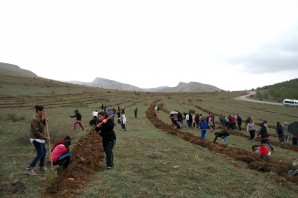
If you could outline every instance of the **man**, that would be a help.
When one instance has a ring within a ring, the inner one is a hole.
[[[274,152],[274,149],[270,141],[270,137],[268,131],[267,121],[265,119],[261,125],[261,127],[257,136],[257,138],[260,134],[261,136],[261,144],[266,144],[264,143],[268,144],[271,149],[272,152]]]
[[[103,146],[106,156],[106,163],[107,169],[109,169],[113,168],[114,165],[113,160],[113,148],[116,142],[116,137],[115,133],[113,129],[115,125],[114,126],[114,122],[110,119],[106,119],[108,118],[104,112],[99,112],[98,115],[99,121],[103,123],[102,124],[100,127],[96,127],[96,131],[99,132],[100,132],[100,136],[102,137],[102,142]]]
[[[47,117],[46,119],[45,114],[44,107],[39,105],[36,106],[35,107],[35,116],[32,118],[31,123],[31,127],[30,140],[31,144],[33,144],[36,150],[37,154],[27,169],[26,168],[25,174],[30,175],[37,175],[33,170],[33,169],[39,160],[39,172],[44,172],[48,170],[45,166],[45,160],[46,152],[45,141],[50,139],[44,135],[44,128],[47,122]]]

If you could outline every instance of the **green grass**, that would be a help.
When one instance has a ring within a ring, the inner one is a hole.
[[[83,191],[81,197],[241,197],[296,197],[298,187],[273,173],[262,173],[248,169],[247,164],[221,154],[217,154],[201,147],[167,134],[151,125],[145,116],[150,104],[160,98],[166,109],[185,111],[193,110],[200,112],[194,105],[198,105],[215,113],[232,114],[240,113],[243,118],[251,114],[256,120],[267,119],[271,125],[275,125],[276,121],[289,122],[296,120],[293,116],[298,115],[298,109],[280,107],[236,101],[232,99],[242,92],[220,93],[189,93],[177,94],[139,93],[97,89],[39,79],[15,78],[5,76],[1,79],[0,98],[1,102],[0,131],[0,196],[7,196],[10,189],[10,183],[14,178],[25,182],[26,190],[13,195],[13,197],[40,197],[43,191],[43,186],[49,175],[39,175],[35,177],[26,176],[23,172],[35,155],[35,149],[29,142],[30,119],[34,114],[33,106],[38,103],[46,106],[49,119],[49,129],[53,142],[67,135],[71,135],[73,143],[86,133],[81,131],[73,132],[73,118],[69,117],[77,108],[83,116],[83,125],[88,129],[88,124],[94,109],[99,109],[102,103],[116,106],[126,107],[127,127],[127,132],[123,132],[118,124],[116,128],[117,142],[114,150],[115,160],[115,168],[109,172],[104,169],[99,170],[90,178],[90,182]],[[250,150],[253,143],[242,137],[230,136],[228,140],[229,146]],[[297,152],[277,148],[274,157],[282,161],[291,162],[297,158]],[[170,124],[169,115],[161,111],[158,115],[160,119]],[[199,136],[200,132],[194,129],[185,128],[181,129]],[[134,110],[137,106],[139,111],[138,119],[134,118]],[[213,142],[214,135],[208,132],[207,139]],[[218,142],[222,141],[219,137]]]

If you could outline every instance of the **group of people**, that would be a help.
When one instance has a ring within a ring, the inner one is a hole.
[[[47,118],[45,114],[44,106],[37,105],[35,108],[35,114],[31,120],[31,126],[30,141],[34,146],[37,154],[25,171],[25,174],[30,175],[38,175],[33,169],[39,161],[39,172],[46,172],[47,170],[45,165],[46,161],[45,156],[46,158],[46,150],[45,141],[50,141],[50,137],[45,135],[45,128],[47,124]],[[51,153],[49,161],[55,165],[59,168],[67,168],[71,161],[71,155],[69,151],[70,141],[70,137],[68,136],[62,140],[58,140],[51,151]]]
[[[215,128],[215,120],[214,115],[208,114],[205,118],[201,115],[203,114],[185,113],[182,114],[178,111],[173,111],[173,113],[170,113],[170,119],[172,123],[172,126],[178,129],[182,128],[184,119],[186,123],[186,126],[199,128],[201,131],[201,139],[206,140],[206,133],[209,128],[212,133]],[[265,119],[261,124],[260,122],[259,131],[257,127],[252,116],[248,116],[245,120],[245,129],[249,132],[250,136],[250,140],[254,141],[256,137],[260,136],[261,140],[261,145],[267,144],[270,148],[272,153],[275,149],[271,143],[267,122]],[[235,116],[230,115],[228,116],[220,115],[219,120],[222,126],[223,130],[218,132],[214,132],[215,138],[213,142],[215,143],[218,137],[220,137],[223,139],[223,143],[226,144],[229,134],[226,129],[233,130],[238,128],[240,132],[243,128],[242,126],[243,120],[239,113]],[[277,122],[276,128],[276,132],[280,142],[287,142],[291,135],[287,129],[287,125],[286,121],[282,126],[280,122]]]
[[[37,105],[35,108],[35,114],[31,120],[31,127],[30,140],[31,144],[35,147],[36,152],[36,156],[25,170],[25,174],[30,175],[37,175],[37,173],[33,170],[37,163],[39,163],[39,172],[46,172],[47,170],[45,165],[46,161],[46,149],[45,142],[50,140],[49,134],[45,135],[45,128],[47,124],[47,119],[44,106]],[[114,165],[113,160],[113,148],[116,142],[116,136],[114,130],[114,114],[108,115],[108,111],[100,111],[94,110],[92,113],[93,118],[92,123],[95,127],[95,131],[99,133],[102,138],[102,142],[105,154],[106,154],[106,163],[107,169],[111,169]],[[66,137],[55,142],[50,155],[48,162],[52,163],[55,169],[65,169],[71,164],[72,158],[69,148],[71,141],[70,137],[66,135]],[[75,131],[78,123],[82,130],[85,130],[81,122],[82,120],[82,116],[78,110],[74,110],[75,115],[69,117],[75,117],[74,126]],[[122,129],[126,130],[125,124],[126,124],[125,112],[122,108],[120,118]],[[136,110],[134,114],[137,114]]]

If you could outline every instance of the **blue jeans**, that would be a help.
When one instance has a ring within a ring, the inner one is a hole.
[[[206,130],[204,129],[205,130],[201,130],[201,138],[204,140],[206,140]]]
[[[40,143],[34,140],[33,142],[32,142],[36,150],[37,154],[35,158],[33,160],[30,165],[30,167],[34,167],[37,163],[39,160],[39,166],[41,167],[45,165],[46,148],[44,143]]]
[[[66,168],[70,165],[72,157],[71,152],[70,154],[69,152],[59,157],[57,161],[52,164],[55,165],[63,166],[63,168]]]
[[[106,166],[109,167],[113,167],[114,163],[113,165],[113,153],[112,151],[114,146],[116,142],[116,140],[111,140],[113,141],[109,141],[107,142],[103,141],[103,145],[106,156]]]

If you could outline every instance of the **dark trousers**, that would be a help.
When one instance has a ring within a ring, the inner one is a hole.
[[[106,166],[109,167],[113,167],[114,163],[113,165],[113,153],[112,151],[114,146],[116,142],[116,140],[111,140],[113,141],[103,141],[103,145],[106,156]]]
[[[250,135],[250,140],[253,140],[255,137],[255,130],[251,130],[249,131]]]
[[[261,144],[268,144],[272,152],[273,151],[274,153],[274,149],[269,139],[261,139]]]
[[[35,158],[33,160],[30,165],[30,167],[34,167],[37,163],[39,160],[39,166],[41,167],[45,165],[46,148],[44,143],[40,143],[34,140],[33,143],[34,146],[36,150],[37,154]]]
[[[72,157],[70,153],[68,151],[68,153],[63,155],[60,157],[59,157],[57,161],[52,164],[54,165],[58,165],[64,167],[62,168],[66,168],[70,165],[71,161],[71,157]]]
[[[126,127],[125,124],[121,123],[121,126],[124,131],[126,131]]]

